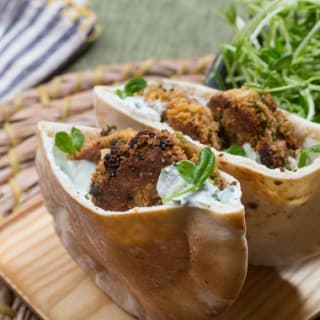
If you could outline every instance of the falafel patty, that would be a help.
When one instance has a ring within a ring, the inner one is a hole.
[[[243,145],[245,143],[249,143],[254,150],[260,155],[261,163],[270,168],[278,168],[285,167],[289,155],[294,157],[299,144],[294,132],[292,125],[284,114],[278,110],[274,100],[270,94],[260,94],[252,89],[242,88],[227,91],[216,94],[211,98],[207,105],[212,112],[214,118],[219,124],[219,135],[224,143],[223,147],[226,148],[233,144]]]
[[[98,164],[101,158],[101,150],[105,150],[109,148],[112,142],[116,141],[123,142],[127,141],[134,137],[137,132],[130,128],[121,131],[112,133],[109,129],[103,129],[100,134],[100,135],[94,138],[89,139],[85,139],[85,142],[83,146],[80,151],[76,152],[72,157],[76,160],[87,160]]]
[[[99,162],[96,172],[92,175],[92,181],[90,191],[94,204],[106,210],[119,211],[124,211],[136,207],[140,207],[151,206],[161,204],[161,200],[156,190],[156,185],[162,168],[181,160],[188,159],[185,153],[180,145],[180,141],[166,131],[157,132],[146,130],[140,132],[126,142],[122,143],[117,140],[112,141],[110,147],[110,152],[105,154],[104,159]]]
[[[166,89],[162,84],[157,85],[150,85],[141,93],[146,101],[150,102],[158,100],[165,106],[162,116],[163,121],[167,122],[174,129],[188,135],[193,138],[198,140],[202,143],[212,146],[218,149],[220,148],[220,140],[218,136],[218,124],[215,122],[211,113],[207,108],[203,108],[203,105],[196,99],[187,95],[187,94],[181,91],[177,91],[172,88]]]
[[[223,150],[234,144],[242,145],[248,143],[259,154],[260,162],[270,168],[282,168],[286,166],[289,156],[295,157],[299,144],[291,124],[283,113],[277,109],[275,102],[270,94],[260,94],[252,89],[244,88],[231,90],[218,93],[211,97],[206,107],[203,103],[181,91],[159,84],[147,86],[140,94],[152,105],[152,101],[160,101],[164,106],[162,120],[167,123],[174,129],[218,150]]]

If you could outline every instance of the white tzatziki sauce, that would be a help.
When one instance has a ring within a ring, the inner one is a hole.
[[[305,139],[303,144],[303,148],[309,148],[313,146],[318,145],[320,144],[320,141],[319,141],[309,137]],[[308,156],[312,164],[315,159],[319,158],[319,153],[309,153]]]
[[[54,142],[52,138],[53,156],[56,164],[59,168],[69,179],[74,188],[74,191],[84,196],[88,194],[90,187],[92,174],[96,171],[96,164],[90,161],[84,160],[77,160],[69,159],[68,155],[64,153],[54,146]]]
[[[257,163],[261,163],[261,160],[259,154],[253,149],[249,143],[246,143],[242,145],[242,146],[245,153],[245,157],[246,157],[257,162]],[[296,152],[296,157],[288,156],[287,160],[286,169],[291,171],[294,170],[298,169],[298,163],[301,149]],[[318,145],[320,144],[320,141],[310,138],[306,138],[303,143],[302,148],[309,148],[313,146]],[[315,159],[319,158],[319,154],[317,153],[308,153],[308,158],[309,156],[310,163],[313,163]],[[276,168],[272,170],[281,170],[278,168]]]
[[[164,103],[159,100],[150,101],[146,101],[143,96],[132,96],[121,98],[115,95],[118,102],[121,105],[133,115],[141,117],[151,121],[155,121],[160,122],[162,113],[165,111],[166,107]],[[205,108],[207,101],[200,97],[196,96],[187,95],[188,98],[197,100]],[[172,85],[168,82],[163,82],[163,86],[166,91],[172,89]]]
[[[174,204],[187,205],[199,207],[220,207],[226,205],[231,205],[234,203],[240,203],[241,193],[240,188],[230,185],[221,191],[218,187],[207,180],[199,189],[193,192],[189,192],[181,196],[175,198],[168,202],[168,204]],[[172,165],[162,169],[162,170],[157,183],[157,192],[162,199],[169,197],[174,194],[181,193],[193,186],[186,182],[175,167]]]
[[[257,162],[257,163],[261,163],[260,157],[258,153],[253,149],[249,143],[244,143],[243,146],[242,146],[245,153],[245,157],[246,157]]]
[[[130,111],[130,114],[151,121],[160,122],[161,120],[161,115],[165,108],[161,102],[159,101],[152,102],[154,107],[152,107],[145,101],[143,97],[139,96],[134,96],[130,97],[127,97],[123,99],[119,97],[117,97],[118,101],[118,103],[122,105],[126,110]]]

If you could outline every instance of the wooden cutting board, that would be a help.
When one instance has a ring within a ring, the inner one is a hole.
[[[16,214],[12,216],[0,225],[0,274],[25,300],[43,319],[64,320],[128,320],[133,319],[118,307],[96,287],[71,259],[60,243],[53,229],[51,217],[43,206],[41,198],[37,197]],[[217,319],[221,320],[258,320],[262,319],[283,320],[304,320],[315,319],[320,310],[320,257],[304,263],[284,268],[265,268],[253,267],[249,268],[247,281],[238,301],[225,313]]]

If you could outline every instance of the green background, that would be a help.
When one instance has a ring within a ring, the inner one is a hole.
[[[102,34],[83,56],[77,59],[68,70],[76,70],[89,68],[97,65],[146,59],[151,57],[166,58],[179,58],[203,55],[216,52],[221,42],[230,40],[232,34],[230,28],[218,17],[213,14],[213,8],[219,9],[226,8],[231,1],[225,0],[92,0],[91,4],[99,19],[102,29]]]

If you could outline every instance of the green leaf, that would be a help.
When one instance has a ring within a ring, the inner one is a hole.
[[[71,154],[75,152],[80,150],[84,142],[84,136],[82,132],[78,129],[74,127],[72,127],[71,132],[71,134],[66,133],[68,132],[63,131],[57,132],[55,136],[55,146],[65,153]]]
[[[196,168],[195,168],[193,177],[194,185],[198,187],[202,185],[205,181],[205,180],[209,178],[213,172],[215,168],[215,156],[211,148],[207,147],[203,149],[202,150],[199,157],[199,159]]]
[[[126,97],[124,91],[120,90],[122,89],[117,89],[115,92],[117,96],[118,94],[118,98],[119,96],[122,100],[123,99]]]
[[[242,156],[246,156],[246,154],[244,148],[242,146],[235,144],[233,145],[232,145],[227,149],[223,150],[226,152],[230,154]]]
[[[233,3],[231,4],[230,4],[227,10],[220,10],[214,9],[213,11],[215,15],[223,19],[232,26],[236,26],[237,10],[237,9],[234,3]]]
[[[198,189],[194,186],[193,186],[189,188],[188,189],[183,191],[179,193],[174,194],[170,196],[166,197],[162,199],[163,204],[165,204],[173,200],[174,199],[184,195],[188,193],[196,191]]]
[[[226,16],[230,24],[234,26],[236,25],[237,13],[237,9],[234,3],[231,3],[229,7],[226,12]]]
[[[175,167],[183,178],[184,178],[185,181],[191,184],[194,184],[193,177],[193,176],[196,166],[192,161],[188,160],[183,160],[178,162],[174,165]]]
[[[137,76],[139,77],[135,77],[128,81],[124,89],[126,96],[132,96],[136,93],[144,89],[147,85],[147,83],[145,79],[141,77]]]
[[[300,153],[299,159],[298,162],[298,168],[302,168],[306,166],[308,162],[308,155],[306,149],[302,149]]]
[[[298,168],[302,168],[306,166],[310,163],[310,159],[308,155],[310,153],[320,153],[320,145],[315,145],[308,148],[305,148],[300,151],[300,154],[298,162]]]
[[[320,145],[316,145],[309,147],[307,150],[307,152],[312,153],[320,153]]]
[[[216,75],[217,88],[222,88],[221,83],[225,83],[227,87],[240,87],[247,84],[253,84],[260,92],[267,91],[277,100],[286,100],[288,103],[283,103],[279,106],[286,110],[300,115],[312,121],[320,123],[320,108],[316,107],[313,111],[313,106],[320,106],[319,81],[319,75],[320,67],[316,62],[320,55],[319,49],[320,45],[320,4],[314,0],[289,1],[281,0],[234,0],[233,3],[244,6],[248,14],[238,30],[234,27],[235,19],[237,25],[239,16],[234,19],[235,14],[232,8],[224,12],[215,11],[236,31],[234,38],[231,43],[222,45],[221,52],[227,75],[222,75],[221,79]],[[307,103],[303,93],[304,89],[310,92]],[[216,72],[212,70],[206,79],[211,80]],[[229,47],[237,48],[235,52],[225,49]]]
[[[277,60],[281,57],[279,53],[275,48],[267,47],[268,48],[263,48],[258,52],[260,57],[264,60],[266,61],[270,61],[270,59]]]
[[[71,132],[72,142],[75,150],[78,151],[80,150],[84,142],[84,136],[82,132],[78,129],[74,127],[72,127]]]
[[[143,78],[138,76],[129,80],[126,84],[124,88],[124,90],[118,89],[114,92],[122,99],[123,99],[127,97],[132,96],[136,93],[141,91],[142,90],[147,86],[147,81]]]
[[[255,89],[258,93],[264,93],[265,91],[264,87],[258,84],[259,83],[246,82],[245,85],[247,87]]]
[[[67,132],[62,131],[55,134],[55,145],[62,151],[66,153],[74,153],[75,151],[75,147],[74,149],[72,138]]]
[[[215,168],[215,156],[211,149],[207,147],[207,148],[202,149],[199,158],[197,165],[195,165],[192,161],[188,160],[183,160],[178,162],[173,166],[178,170],[179,174],[183,177],[185,181],[191,185],[188,189],[171,195],[162,199],[162,201],[164,204],[169,202],[176,198],[177,198],[191,192],[195,192],[211,175]]]
[[[279,59],[273,63],[273,69],[277,70],[281,70],[286,68],[291,65],[293,57],[293,55],[291,54],[286,54]]]

